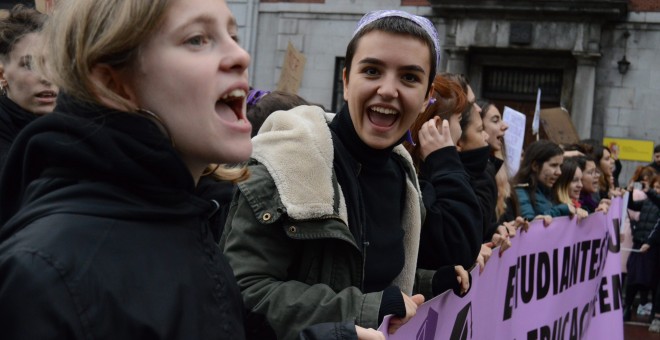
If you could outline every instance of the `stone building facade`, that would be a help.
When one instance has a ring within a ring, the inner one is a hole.
[[[515,0],[501,1],[479,0],[260,0],[228,0],[238,20],[242,39],[252,56],[251,83],[260,89],[275,89],[288,42],[306,55],[307,61],[299,95],[334,111],[341,102],[340,73],[346,46],[360,17],[370,10],[396,8],[427,17],[436,24],[444,52],[442,71],[468,74],[477,96],[489,99],[501,106],[506,105],[532,115],[538,86],[543,90],[542,107],[566,107],[581,138],[613,137],[646,140],[660,143],[660,58],[660,2],[648,0]],[[621,178],[625,181],[640,162],[625,162]],[[624,58],[629,64],[625,73],[619,70],[619,64]]]

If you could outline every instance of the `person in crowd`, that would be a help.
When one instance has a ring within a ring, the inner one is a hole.
[[[458,264],[467,268],[474,264],[482,239],[482,223],[481,212],[478,200],[471,187],[468,176],[455,146],[462,134],[461,125],[462,112],[470,109],[474,106],[467,99],[466,93],[459,82],[450,80],[446,75],[437,75],[433,81],[432,103],[417,119],[411,128],[414,144],[406,143],[418,172],[424,205],[426,209],[426,218],[423,225],[418,264],[421,268],[436,268],[447,265]],[[439,134],[442,121],[448,121],[449,135]]]
[[[423,208],[416,174],[409,155],[401,144],[410,127],[427,105],[438,63],[439,49],[436,30],[428,19],[395,10],[368,12],[360,21],[347,48],[343,79],[345,106],[334,116],[313,105],[272,113],[253,140],[254,150],[249,166],[251,178],[239,184],[220,245],[229,259],[249,313],[247,319],[254,337],[291,339],[310,329],[327,334],[327,327],[355,333],[356,325],[375,329],[386,314],[394,315],[389,324],[389,333],[394,332],[414,315],[417,308],[424,300],[451,288],[465,292],[469,283],[467,272],[463,268],[451,266],[450,273],[417,269],[417,255],[423,218]],[[447,123],[436,134],[449,135]],[[413,284],[422,294],[413,295]]]
[[[582,181],[583,172],[579,162],[573,157],[567,157],[564,160],[560,168],[561,174],[552,187],[553,204],[567,204],[570,216],[576,215],[580,219],[588,217],[588,212],[580,207],[579,198],[583,186]]]
[[[643,201],[648,198],[646,194],[649,188],[650,181],[655,174],[654,168],[647,166],[638,166],[635,171],[629,182],[627,189],[631,194],[630,200],[639,201]],[[652,303],[648,299],[649,288],[644,286],[640,286],[639,289],[640,303],[637,309],[637,316],[646,316],[650,315],[652,308]],[[631,232],[631,238],[632,236],[632,230],[639,221],[640,212],[632,209],[628,209],[628,219],[624,223],[624,227],[627,225]],[[622,262],[624,255],[627,264],[628,254],[623,253],[622,256]],[[635,245],[631,243],[628,248],[631,248]],[[625,271],[627,276],[627,265]]]
[[[489,137],[487,142],[491,148],[492,153],[489,159],[489,165],[496,173],[495,177],[498,195],[496,203],[495,215],[498,222],[513,220],[518,214],[515,213],[507,218],[501,219],[506,212],[508,206],[507,202],[513,193],[504,161],[505,157],[504,138],[508,125],[504,121],[500,112],[493,103],[485,100],[481,100],[477,103],[482,109],[481,116],[485,130]]]
[[[26,125],[41,115],[51,112],[55,106],[58,88],[43,77],[39,71],[34,68],[35,58],[32,50],[39,44],[40,32],[46,16],[33,9],[17,5],[9,11],[8,17],[0,19],[0,163],[0,171],[3,166],[11,145],[18,134]]]
[[[654,297],[653,306],[655,306],[655,311],[652,315],[653,315],[653,319],[649,328],[650,332],[660,333],[660,309],[657,307],[660,306],[660,294],[657,293],[660,292],[660,282],[659,280],[655,290],[656,293]],[[640,250],[642,253],[646,253],[653,247],[657,248],[660,247],[660,217],[656,222],[656,223],[646,243],[641,246]],[[655,191],[660,193],[660,189]]]
[[[633,198],[628,201],[628,209],[640,212],[637,221],[631,221],[633,241],[633,249],[641,249],[644,244],[647,244],[643,253],[632,252],[629,257],[627,265],[627,278],[626,291],[624,305],[624,320],[629,321],[631,316],[634,298],[640,291],[640,304],[645,305],[648,301],[648,291],[654,289],[658,278],[658,248],[654,247],[649,250],[649,237],[660,215],[660,207],[656,204],[657,200],[658,192],[660,192],[660,175],[655,175],[642,190],[648,196],[640,200],[634,199],[638,197],[633,191]],[[651,308],[657,310],[657,306]],[[648,314],[642,313],[648,315],[652,313],[650,310]],[[640,311],[644,311],[643,307]]]
[[[283,110],[288,110],[303,105],[310,105],[310,103],[298,95],[280,91],[269,91],[252,89],[248,95],[247,108],[247,116],[252,126],[252,137],[256,136],[263,123],[270,114],[276,111]]]
[[[591,145],[577,143],[566,146],[564,154],[571,153],[571,157],[578,161],[580,168],[583,169],[582,174],[582,181],[583,187],[581,191],[579,201],[581,208],[585,210],[589,213],[593,213],[599,211],[606,213],[609,209],[611,202],[609,198],[600,198],[598,193],[599,189],[599,183],[601,175],[596,161],[590,153],[592,149]]]
[[[609,145],[609,149],[611,152],[611,157],[613,161],[613,165],[612,178],[613,186],[617,188],[620,187],[619,182],[619,177],[622,170],[622,164],[619,158],[619,153],[620,151],[618,143],[612,142]]]
[[[652,162],[648,164],[648,166],[653,167],[656,172],[656,173],[660,174],[660,144],[659,144],[654,147],[653,159]]]
[[[590,156],[595,162],[600,174],[599,183],[598,199],[618,197],[623,196],[623,190],[622,190],[614,185],[614,179],[613,174],[615,163],[613,158],[612,158],[610,149],[597,141],[592,139],[582,140],[581,143],[585,151],[585,154]]]
[[[561,165],[563,161],[563,150],[556,144],[547,140],[540,140],[532,143],[526,148],[518,171],[513,180],[520,205],[521,216],[530,221],[537,218],[542,218],[547,226],[552,222],[552,217],[569,215],[570,213],[568,205],[563,203],[556,205],[552,203],[551,196],[551,189],[561,174]]]
[[[245,337],[241,295],[228,263],[209,232],[208,220],[218,205],[195,195],[195,186],[208,164],[242,163],[251,155],[250,127],[244,109],[248,86],[247,68],[251,57],[237,44],[237,24],[224,0],[106,0],[102,1],[60,0],[43,32],[47,76],[62,90],[55,111],[29,124],[14,142],[0,181],[0,322],[3,339],[79,339],[102,338],[127,339],[241,339]],[[239,176],[248,170],[241,168],[228,177]]]

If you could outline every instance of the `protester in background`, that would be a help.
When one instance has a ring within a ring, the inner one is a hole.
[[[513,180],[520,205],[521,216],[530,221],[538,217],[543,219],[546,225],[551,223],[552,217],[557,216],[565,216],[570,214],[569,206],[565,204],[553,204],[551,198],[551,189],[561,174],[561,165],[563,161],[563,150],[556,144],[547,140],[540,140],[532,143],[526,148],[518,171]]]
[[[432,103],[417,119],[411,128],[414,144],[406,143],[418,172],[423,201],[426,209],[426,218],[422,228],[418,264],[422,268],[437,268],[441,266],[458,264],[467,268],[474,264],[482,239],[482,219],[478,199],[471,188],[468,176],[460,159],[455,145],[461,136],[461,113],[473,107],[467,100],[466,94],[459,83],[449,80],[446,76],[438,75],[433,82]],[[445,120],[449,128],[449,135],[442,134],[442,124]]]
[[[630,321],[634,299],[638,291],[640,292],[640,303],[645,306],[648,302],[648,291],[655,288],[658,277],[658,248],[654,247],[649,250],[648,245],[643,253],[631,253],[628,260],[627,267],[627,281],[624,307],[624,320]],[[633,249],[641,249],[642,246],[649,243],[649,237],[660,215],[660,207],[651,199],[645,197],[641,200],[635,200],[635,192],[633,192],[633,198],[628,201],[628,209],[640,212],[638,221],[631,221],[633,240]],[[660,175],[656,175],[650,180],[649,185],[641,190],[650,197],[656,198],[660,189]],[[644,308],[637,310],[644,315],[651,315],[651,310],[647,313]],[[658,305],[651,308],[657,310]],[[653,295],[657,294],[654,290]]]
[[[659,144],[654,147],[654,151],[653,158],[652,162],[647,165],[648,166],[653,167],[656,172],[656,173],[660,174],[660,144]]]
[[[59,2],[44,32],[48,77],[63,90],[55,111],[33,122],[16,138],[0,181],[0,328],[4,339],[139,339],[156,338],[179,339],[244,339],[242,300],[230,267],[209,232],[208,219],[217,205],[194,195],[195,185],[209,163],[241,163],[251,154],[250,127],[244,112],[249,54],[237,44],[237,24],[224,0],[107,0],[101,1],[71,0]],[[243,175],[245,168],[226,172]]]
[[[506,166],[504,161],[505,157],[504,136],[509,126],[504,121],[500,112],[494,104],[485,100],[479,100],[478,105],[482,108],[481,117],[484,125],[484,129],[489,136],[488,141],[492,151],[492,155],[489,159],[489,165],[496,173],[495,179],[496,181],[498,194],[495,213],[499,225],[504,221],[514,220],[517,215],[517,211],[512,210],[513,214],[510,216],[504,217],[507,210],[507,202],[514,192],[511,188]]]
[[[588,212],[580,207],[579,198],[583,186],[582,181],[582,169],[579,162],[571,157],[565,158],[561,166],[561,174],[555,183],[552,188],[553,204],[566,204],[569,208],[570,215],[576,215],[580,219],[584,218],[588,216]]]
[[[614,197],[619,197],[623,195],[623,190],[622,190],[614,185],[614,179],[613,175],[614,167],[614,159],[612,159],[610,151],[608,147],[604,146],[598,141],[590,139],[580,141],[581,143],[586,155],[590,156],[596,163],[596,165],[600,173],[599,184],[599,188],[597,200],[604,199],[610,199]]]
[[[617,143],[612,142],[608,145],[611,152],[611,157],[614,163],[613,168],[612,174],[613,180],[612,180],[614,187],[620,187],[619,177],[622,170],[622,164],[619,158],[619,147]]]
[[[247,108],[247,116],[252,126],[252,137],[256,136],[263,123],[271,113],[281,110],[288,110],[301,105],[309,105],[311,104],[298,95],[280,91],[268,91],[252,89],[248,95]]]
[[[601,175],[595,160],[589,152],[592,150],[592,146],[585,144],[573,144],[565,147],[565,156],[566,152],[575,151],[583,156],[572,156],[578,161],[580,168],[584,169],[582,173],[582,181],[583,187],[581,191],[579,201],[581,208],[585,210],[589,213],[600,211],[607,213],[611,202],[609,198],[600,199],[598,194],[599,188],[599,182]]]
[[[660,333],[660,294],[657,293],[660,292],[660,282],[659,280],[655,290],[656,294],[653,303],[655,311],[652,315],[653,315],[653,319],[649,328],[649,331],[652,332]],[[640,249],[641,253],[646,253],[649,249],[653,247],[657,248],[660,247],[660,219],[658,219],[647,241]],[[660,192],[660,191],[656,190],[656,192]]]
[[[650,181],[655,174],[654,168],[647,166],[639,166],[636,169],[628,185],[628,189],[631,193],[630,200],[639,201],[643,201],[648,198],[646,194],[650,186]],[[642,316],[646,316],[650,315],[652,308],[652,302],[648,301],[648,296],[649,288],[643,286],[639,287],[640,303],[637,309],[637,315]],[[625,222],[629,222],[627,226],[631,231],[631,238],[632,236],[632,231],[639,222],[640,212],[632,209],[628,209],[627,219],[624,222],[624,229],[626,226]],[[635,245],[631,242],[628,248],[632,248]],[[626,264],[629,256],[625,256]],[[627,265],[626,267],[626,277],[627,275]],[[622,254],[622,256],[622,262],[624,259]]]
[[[461,268],[450,267],[446,272],[417,270],[417,255],[423,211],[417,178],[409,155],[400,144],[411,126],[428,102],[440,54],[435,28],[429,20],[400,11],[378,11],[368,13],[361,19],[346,51],[346,67],[343,74],[345,105],[337,115],[326,114],[318,107],[304,106],[288,111],[278,111],[268,118],[253,141],[254,151],[249,166],[251,178],[240,184],[232,205],[221,243],[233,269],[249,312],[248,320],[253,337],[291,339],[312,327],[318,333],[327,334],[327,326],[354,334],[356,325],[375,329],[385,315],[394,314],[388,330],[393,332],[410,319],[424,300],[424,295],[412,295],[414,283],[430,298],[451,287],[465,291],[469,282],[467,272]],[[448,136],[448,127],[443,125],[442,134]]]
[[[51,112],[55,106],[56,97],[58,92],[57,87],[43,77],[34,67],[35,57],[32,50],[39,45],[40,31],[46,16],[33,9],[27,8],[22,5],[16,5],[9,12],[7,17],[0,19],[0,73],[0,171],[1,171],[12,143],[20,131],[29,123],[41,115]]]

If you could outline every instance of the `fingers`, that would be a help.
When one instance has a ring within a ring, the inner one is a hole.
[[[417,295],[413,295],[411,298],[417,305],[418,306],[424,303],[425,301],[425,299],[423,295],[421,294],[415,294]]]
[[[424,123],[420,129],[418,135],[420,146],[421,155],[423,160],[432,152],[445,147],[454,145],[450,132],[448,121],[444,120],[439,125],[440,118],[436,116]]]
[[[355,325],[356,329],[357,335],[358,340],[385,340],[385,338],[384,334],[379,331],[375,330],[371,328],[365,328]]]
[[[459,284],[460,288],[460,292],[462,296],[464,294],[468,291],[469,287],[469,276],[468,272],[461,266],[459,265],[454,267],[457,275],[457,280]]]
[[[547,215],[546,214],[543,218],[544,222],[544,226],[546,227],[550,225],[552,222],[552,217]]]
[[[402,319],[397,317],[392,317],[390,320],[388,328],[388,333],[390,334],[394,334],[404,323]]]
[[[411,297],[402,292],[401,293],[403,297],[406,310],[406,316],[402,318],[396,317],[391,318],[388,328],[388,333],[392,334],[397,331],[400,327],[411,319],[416,313],[417,307],[423,303],[424,299],[423,295],[419,294],[415,295]]]
[[[476,261],[479,266],[479,273],[481,274],[483,271],[485,267],[485,260],[482,254],[479,254]]]
[[[484,259],[484,264],[486,263],[491,256],[492,254],[492,248],[490,247],[486,244],[482,244],[480,252],[480,255],[482,255]]]

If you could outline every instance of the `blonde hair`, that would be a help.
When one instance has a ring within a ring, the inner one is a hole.
[[[86,102],[101,104],[100,98],[106,99],[126,111],[133,112],[137,109],[126,100],[103,84],[92,80],[91,74],[93,67],[99,64],[105,64],[118,71],[129,70],[136,63],[140,47],[160,25],[170,4],[170,0],[133,1],[129,0],[59,0],[50,20],[45,25],[43,33],[44,39],[45,71],[49,79],[64,92],[73,97]]]
[[[130,71],[137,66],[141,46],[158,30],[164,21],[172,0],[59,0],[51,17],[46,24],[43,31],[44,44],[42,54],[47,58],[40,58],[40,66],[49,79],[64,92],[78,100],[104,106],[102,99],[127,112],[137,112],[138,108],[104,84],[93,80],[92,71],[95,66],[104,64],[119,72]],[[247,177],[246,167],[233,167],[219,166],[213,174],[222,179],[236,181]]]

